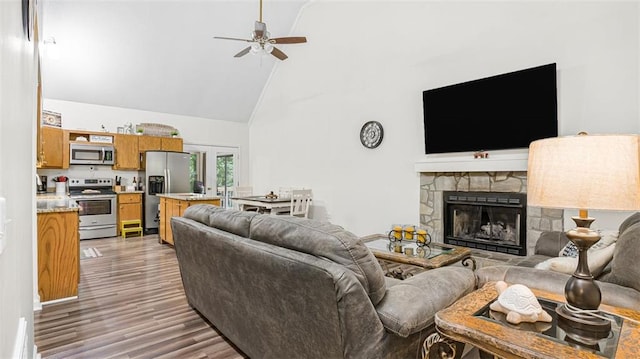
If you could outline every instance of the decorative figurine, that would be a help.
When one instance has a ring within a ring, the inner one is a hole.
[[[518,324],[522,322],[535,322],[539,321],[546,322],[551,322],[552,318],[541,306],[532,291],[527,287],[521,284],[516,284],[509,286],[503,281],[496,282],[496,288],[500,296],[490,305],[490,309],[496,311],[506,314],[507,321],[512,324]]]

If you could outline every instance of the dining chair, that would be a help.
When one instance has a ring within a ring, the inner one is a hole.
[[[233,196],[236,197],[245,197],[252,196],[253,194],[253,190],[252,186],[236,186],[233,190]],[[256,206],[243,206],[243,208],[239,208],[239,205],[233,205],[234,209],[235,209],[247,211],[259,211],[260,208]]]
[[[281,187],[279,188],[278,197],[281,198],[287,198],[291,197],[292,188],[290,187]]]
[[[298,190],[291,190],[291,203],[289,215],[301,217],[308,218],[310,206],[312,202],[313,197],[311,189],[302,189]]]

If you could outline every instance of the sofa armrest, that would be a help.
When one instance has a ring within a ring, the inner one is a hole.
[[[424,272],[405,280],[400,283],[388,288],[382,301],[376,306],[376,310],[385,328],[389,331],[402,337],[407,337],[428,327],[433,324],[435,314],[440,310],[446,308],[458,299],[472,291],[475,286],[475,277],[472,271],[466,268],[450,266],[431,270]]]
[[[535,248],[535,254],[544,255],[550,257],[558,257],[560,252],[568,242],[568,238],[564,232],[560,231],[546,231],[542,232],[537,242]]]
[[[528,287],[559,294],[564,294],[564,289],[567,281],[572,275],[547,270],[505,265],[480,268],[476,272],[478,288],[489,282],[497,281],[501,280],[511,284],[522,284]],[[602,293],[602,303],[614,306],[628,308],[635,310],[640,310],[640,292],[636,291],[635,289],[607,282],[596,281]]]

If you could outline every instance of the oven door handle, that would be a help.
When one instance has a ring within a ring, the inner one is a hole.
[[[114,225],[109,225],[91,226],[81,226],[80,225],[79,230],[97,230],[114,228],[115,227],[115,223]]]
[[[69,197],[73,200],[96,200],[111,199],[115,199],[117,195],[108,195],[104,194],[106,195],[87,195],[71,196]]]

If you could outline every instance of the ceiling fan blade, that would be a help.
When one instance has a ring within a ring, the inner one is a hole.
[[[256,21],[255,24],[255,29],[254,31],[255,37],[259,38],[265,36],[267,32],[266,25],[266,24],[260,21]]]
[[[251,46],[248,47],[237,53],[237,54],[233,56],[237,58],[243,56],[250,52]]]
[[[306,37],[282,37],[278,38],[273,38],[269,40],[270,42],[278,44],[289,44],[302,43],[306,43],[307,41]]]
[[[232,40],[248,42],[253,42],[253,40],[237,38],[225,37],[214,36],[213,38],[218,39]]]
[[[288,58],[289,57],[280,50],[274,47],[272,51],[271,52],[272,55],[281,60],[284,60]]]

